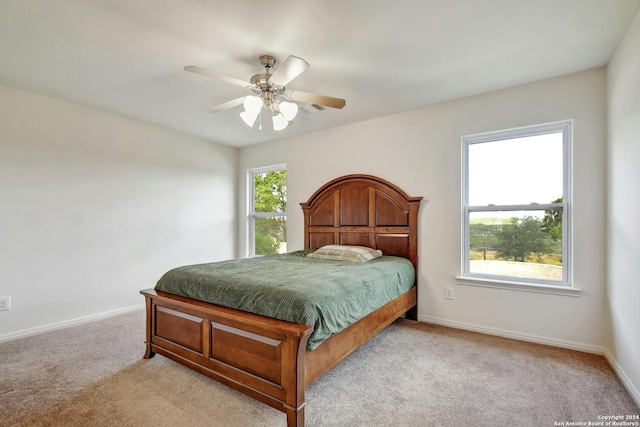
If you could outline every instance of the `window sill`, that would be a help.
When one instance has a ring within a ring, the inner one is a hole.
[[[464,276],[456,276],[455,279],[458,285],[485,287],[521,291],[559,295],[577,297],[581,296],[582,290],[574,287],[546,285],[525,283],[513,281],[506,281],[491,279],[487,279]]]

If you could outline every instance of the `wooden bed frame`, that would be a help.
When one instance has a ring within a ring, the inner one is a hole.
[[[386,326],[405,313],[409,319],[417,320],[417,283],[412,289],[324,342],[313,351],[306,351],[307,338],[312,331],[310,326],[292,323],[215,305],[150,289],[140,291],[146,298],[147,322],[145,359],[158,353],[286,413],[288,427],[304,427],[305,388]],[[367,175],[347,175],[329,182],[316,191],[306,203],[301,203],[304,214],[304,245],[307,250],[330,244],[360,245],[380,249],[387,255],[407,257],[417,269],[418,210],[422,197],[410,197],[394,185],[379,178]]]

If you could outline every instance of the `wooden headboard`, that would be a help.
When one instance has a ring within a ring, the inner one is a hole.
[[[417,269],[418,257],[418,211],[422,197],[409,197],[398,187],[378,177],[367,175],[346,175],[329,182],[316,191],[306,203],[301,203],[304,215],[304,229],[305,249],[316,249],[325,245],[334,244],[366,246],[380,250],[385,254],[408,258]]]

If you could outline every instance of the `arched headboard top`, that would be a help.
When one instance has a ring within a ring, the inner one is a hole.
[[[384,254],[406,257],[417,267],[418,211],[422,197],[411,197],[395,185],[381,178],[369,175],[353,174],[337,178],[320,187],[307,202],[301,204],[304,215],[305,249],[316,249],[324,245],[333,244],[366,246],[382,250]]]

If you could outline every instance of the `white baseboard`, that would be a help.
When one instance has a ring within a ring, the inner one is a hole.
[[[6,334],[0,335],[0,343],[3,342],[15,339],[22,338],[55,330],[88,323],[128,313],[144,310],[146,304],[141,304],[133,306],[96,314],[68,320],[32,328]]]
[[[610,351],[605,349],[604,355],[607,360],[618,376],[635,401],[639,408],[640,406],[640,392],[637,387],[633,384],[631,380],[626,374],[620,366]]]
[[[515,331],[483,326],[462,322],[453,321],[427,316],[419,316],[418,320],[428,323],[438,324],[439,325],[497,336],[547,345],[569,349],[600,355],[604,355],[605,351],[603,347],[594,345],[558,339]]]
[[[427,316],[418,316],[419,321],[486,334],[547,345],[600,355],[604,356],[614,371],[620,379],[639,407],[640,405],[640,392],[623,370],[611,353],[604,347],[588,344],[546,337],[532,334],[528,334],[510,330],[488,327],[462,322],[453,321]]]

